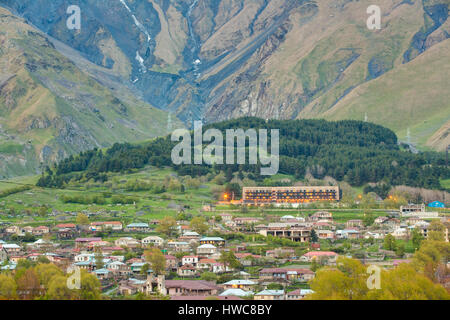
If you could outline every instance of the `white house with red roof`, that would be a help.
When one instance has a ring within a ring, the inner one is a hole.
[[[183,256],[182,259],[182,265],[190,264],[194,266],[194,267],[198,264],[199,260],[199,256],[189,255],[187,256]]]

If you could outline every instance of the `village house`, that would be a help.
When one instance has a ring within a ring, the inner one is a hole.
[[[267,226],[263,224],[259,224],[254,226],[254,231],[257,233],[261,234],[261,231],[266,229],[267,227]]]
[[[214,212],[216,208],[216,206],[212,204],[206,204],[208,205],[203,205],[202,210],[202,211],[207,212]]]
[[[178,237],[178,240],[181,241],[191,242],[192,241],[196,242],[197,241],[200,239],[200,235],[196,232],[192,231],[186,231],[188,232],[184,232],[182,236]]]
[[[73,265],[81,269],[88,270],[86,271],[91,272],[94,271],[96,268],[96,264],[94,260],[89,260],[91,261],[87,261],[75,262]]]
[[[256,259],[260,259],[262,257],[258,255],[254,255],[250,253],[235,253],[235,256],[238,260],[243,266],[251,266]]]
[[[161,286],[162,294],[173,296],[216,296],[220,288],[213,282],[201,280],[165,280],[164,284]]]
[[[48,259],[51,263],[58,264],[67,265],[70,261],[70,259],[61,255],[55,253],[49,252],[43,254],[41,255]]]
[[[339,239],[359,239],[361,236],[361,232],[357,230],[353,229],[346,229],[342,230],[337,230],[335,234],[336,238]]]
[[[335,238],[335,232],[334,232],[330,230],[316,230],[316,233],[319,239],[328,240],[334,240]]]
[[[335,228],[336,227],[332,224],[328,222],[317,221],[312,223],[312,227],[317,231],[318,230],[330,230],[330,229],[334,230]]]
[[[305,222],[305,219],[302,217],[295,217],[291,215],[284,215],[286,216],[282,216],[280,219],[281,222],[297,222],[295,221]]]
[[[111,255],[103,253],[103,256],[106,257],[111,260],[111,262],[117,261],[121,262],[125,262],[125,256],[113,255]]]
[[[74,261],[77,262],[85,262],[93,260],[94,256],[94,254],[90,253],[83,253],[79,254],[74,257]]]
[[[140,258],[132,258],[128,260],[127,259],[126,263],[131,266],[132,264],[137,263],[143,263],[144,261],[144,259]]]
[[[383,232],[381,232],[367,231],[366,233],[365,231],[364,238],[367,239],[371,239],[369,238],[378,239],[384,239],[385,235]]]
[[[131,237],[122,237],[114,241],[115,246],[123,246],[129,248],[136,248],[140,246],[140,241]]]
[[[35,229],[31,226],[26,226],[22,228],[22,232],[26,234],[27,233],[31,234],[33,233],[33,229]]]
[[[295,251],[294,249],[286,248],[277,248],[273,250],[268,250],[266,251],[266,255],[267,257],[278,258],[289,258],[294,257],[295,253]]]
[[[268,289],[264,290],[255,294],[254,296],[254,300],[285,300],[284,295],[285,297],[284,290],[266,290]]]
[[[243,298],[254,295],[254,292],[252,291],[247,291],[240,289],[226,289],[226,290],[222,292],[219,296],[221,297],[230,298],[238,298],[243,297]]]
[[[99,222],[92,222],[90,225],[90,231],[97,232],[105,231],[109,229],[112,231],[121,231],[123,227],[121,222],[119,221],[103,221]]]
[[[178,226],[176,226],[176,229],[179,234],[182,235],[185,233],[190,232],[192,231],[188,221],[184,221],[182,220],[177,222],[178,224]]]
[[[20,260],[26,260],[27,258],[27,256],[23,255],[13,255],[9,257],[9,261],[15,264],[18,264]]]
[[[374,223],[377,224],[381,224],[385,221],[388,220],[388,217],[382,216],[375,218]]]
[[[351,219],[346,222],[346,228],[350,229],[351,228],[361,228],[365,225],[363,225],[363,221],[359,219]]]
[[[205,237],[199,240],[201,245],[206,244],[211,244],[217,247],[217,246],[221,247],[225,245],[225,241],[223,238],[219,237]]]
[[[106,265],[106,267],[107,269],[120,276],[127,276],[131,274],[131,267],[128,265],[120,261],[113,261]]]
[[[204,244],[199,246],[198,246],[196,250],[198,255],[203,255],[207,256],[212,255],[218,252],[218,248],[211,244]]]
[[[3,251],[4,249],[8,255],[15,255],[21,252],[21,247],[19,245],[15,244],[3,244],[2,247]]]
[[[130,269],[132,273],[136,274],[140,274],[142,270],[142,268],[148,263],[144,262],[141,262],[135,262],[130,264]]]
[[[131,295],[135,294],[139,292],[142,293],[146,293],[147,291],[147,284],[145,280],[133,279],[127,279],[119,282],[118,293],[122,295]]]
[[[420,219],[422,218],[416,217],[410,217],[406,219],[405,222],[408,225],[415,225],[424,221],[424,220]]]
[[[44,234],[48,234],[50,231],[49,227],[45,226],[39,226],[34,228],[33,227],[32,233],[33,235],[38,236],[43,236]]]
[[[177,274],[182,277],[193,277],[197,275],[197,268],[191,264],[185,264],[183,265],[177,269]]]
[[[76,229],[76,225],[72,223],[68,223],[64,224],[59,224],[54,227],[58,230],[65,229],[69,229],[73,231],[77,230]]]
[[[148,224],[146,223],[133,223],[128,225],[127,225],[125,229],[126,232],[140,232],[144,233],[146,232],[150,232],[150,228]]]
[[[85,248],[87,247],[89,243],[97,241],[101,241],[102,239],[103,238],[96,237],[92,237],[90,238],[76,238],[75,241],[75,247],[78,248]]]
[[[73,229],[68,229],[69,228],[65,229],[59,229],[55,232],[57,232],[57,238],[61,240],[65,240],[72,239],[75,235],[75,233]]]
[[[228,213],[224,213],[219,215],[221,216],[223,222],[231,221],[233,216],[231,216],[233,215]]]
[[[27,255],[27,259],[31,261],[36,262],[42,254],[38,253],[32,253]]]
[[[189,264],[193,266],[197,266],[197,265],[199,261],[199,257],[197,256],[183,256],[182,259],[182,265],[184,265]]]
[[[291,227],[283,223],[270,223],[267,227],[259,232],[264,236],[271,236],[289,239],[289,240],[297,242],[309,242],[311,232],[311,228],[301,227]]]
[[[234,222],[237,227],[254,224],[258,224],[262,219],[257,217],[237,217],[233,219]]]
[[[423,224],[419,226],[419,230],[422,236],[426,239],[428,238],[429,231],[429,227],[430,225],[428,222],[427,224]]]
[[[286,300],[300,300],[304,299],[306,295],[313,293],[313,291],[309,289],[298,289],[287,293],[286,298]]]
[[[248,280],[232,280],[222,284],[222,285],[225,290],[230,289],[240,289],[246,291],[251,291],[253,287],[257,285],[258,283],[254,281]]]
[[[329,264],[333,264],[336,263],[336,262],[338,255],[337,253],[330,251],[310,251],[303,255],[300,259],[302,261],[311,262],[315,259],[319,259],[320,261],[325,262]]]
[[[164,241],[164,239],[158,236],[149,236],[141,240],[142,245],[148,246],[150,245],[154,246],[158,246],[158,247],[163,245]]]
[[[425,204],[415,205],[417,204],[407,204],[409,205],[404,205],[400,206],[400,212],[403,216],[405,214],[417,213],[421,213],[426,211],[425,208]]]
[[[108,247],[112,244],[111,243],[101,240],[103,241],[93,241],[88,244],[87,248],[89,248],[93,250],[102,250],[102,248],[107,247]]]
[[[121,247],[115,246],[104,246],[102,247],[101,248],[101,252],[106,255],[109,254],[111,254],[115,252],[121,252],[126,250]]]
[[[38,239],[38,240],[28,245],[29,248],[38,250],[41,249],[49,249],[54,247],[56,245],[49,241],[42,239]]]
[[[421,218],[425,219],[426,218],[437,218],[439,217],[439,213],[435,211],[426,211],[425,206],[424,204],[417,205],[413,204],[409,204],[409,205],[400,207],[400,213],[401,217],[412,217],[412,216]]]
[[[233,269],[231,267],[223,265],[225,264],[218,262],[212,265],[212,272],[218,274],[232,271]]]
[[[308,220],[311,221],[322,221],[320,220],[332,222],[333,221],[333,217],[331,212],[323,211],[319,211],[310,216]]]
[[[10,226],[4,229],[7,234],[16,234],[20,236],[23,236],[25,233],[23,229],[17,226]]]
[[[104,268],[100,269],[97,269],[91,273],[93,274],[100,280],[106,280],[112,277],[113,275],[113,274],[110,270]]]
[[[176,270],[178,267],[178,260],[175,256],[171,255],[165,255],[166,263],[166,269],[172,271],[172,270]]]
[[[170,241],[166,243],[167,248],[174,251],[179,252],[188,252],[192,250],[188,242],[180,241]]]
[[[389,229],[394,230],[400,226],[401,221],[399,219],[395,218],[389,218],[384,221],[383,220],[382,226]]]
[[[213,265],[217,263],[218,262],[214,259],[202,258],[204,259],[200,259],[197,266],[198,268],[204,271],[212,271],[213,267]]]
[[[265,268],[260,270],[259,274],[260,280],[267,281],[281,281],[302,282],[306,282],[314,278],[315,273],[309,269],[303,268]]]
[[[396,228],[391,234],[394,238],[399,239],[405,239],[407,238],[409,233],[407,228],[401,227]]]
[[[232,229],[233,229],[236,227],[236,223],[233,220],[229,220],[224,222],[225,227]]]

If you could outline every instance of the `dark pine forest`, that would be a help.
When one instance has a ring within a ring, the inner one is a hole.
[[[391,130],[371,123],[349,120],[333,122],[322,120],[268,120],[246,117],[204,126],[203,132],[210,128],[217,128],[225,134],[225,129],[269,129],[280,129],[280,173],[290,174],[301,180],[309,171],[317,180],[329,175],[339,181],[345,181],[354,186],[361,186],[370,182],[383,182],[390,185],[404,185],[434,189],[441,189],[440,179],[450,177],[450,170],[445,164],[445,154],[437,152],[423,152],[415,155],[398,143],[396,135]],[[83,152],[75,156],[71,156],[52,167],[47,167],[38,182],[39,187],[62,187],[71,180],[92,179],[96,181],[107,181],[107,172],[124,172],[134,169],[140,169],[147,165],[152,165],[157,167],[170,166],[180,175],[198,176],[212,172],[217,173],[224,171],[227,177],[232,177],[235,172],[247,172],[257,181],[261,181],[266,177],[260,175],[260,164],[252,165],[247,164],[243,165],[173,165],[171,159],[171,151],[176,144],[167,135],[142,144],[117,143],[105,151],[96,149]]]

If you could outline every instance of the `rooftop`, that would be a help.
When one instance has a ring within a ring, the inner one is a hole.
[[[243,296],[247,296],[252,295],[255,293],[251,291],[245,291],[241,289],[228,289],[226,290],[219,295],[222,296],[239,296],[237,297]]]

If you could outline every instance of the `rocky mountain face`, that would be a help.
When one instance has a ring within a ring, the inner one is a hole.
[[[44,34],[4,9],[0,7],[0,177],[37,173],[42,165],[59,160],[75,153],[97,147],[102,148],[117,142],[145,140],[171,131],[168,121],[175,126],[182,125],[175,117],[172,121],[168,114],[136,98],[129,88],[118,83],[115,88],[113,81],[102,83],[77,67],[77,65],[56,50],[55,46]],[[84,61],[86,68],[90,62]],[[102,73],[100,67],[96,73]]]
[[[449,97],[448,78],[438,66],[449,62],[443,49],[433,55],[435,69],[426,69],[435,75],[419,82],[413,80],[420,76],[411,70],[408,82],[409,90],[391,91],[389,102],[383,101],[383,88],[389,87],[397,72],[405,72],[419,57],[428,55],[431,48],[449,42],[450,22],[448,18],[449,0],[381,0],[376,3],[381,8],[381,30],[369,30],[366,25],[368,17],[367,8],[374,3],[369,0],[91,0],[0,0],[0,4],[11,9],[15,13],[68,48],[62,53],[72,60],[86,59],[101,70],[92,67],[88,72],[103,83],[118,82],[127,87],[134,95],[163,110],[170,111],[190,127],[193,120],[201,119],[210,122],[248,115],[280,119],[325,117],[329,119],[346,118],[372,121],[387,126],[395,131],[402,140],[425,146],[441,149],[450,142],[449,126],[450,106],[442,97]],[[81,30],[69,30],[66,26],[68,5],[80,6],[82,23]],[[416,100],[411,98],[416,86],[425,87],[436,93]],[[384,84],[372,87],[370,102],[364,99],[367,93],[362,86],[375,81]],[[347,96],[352,97],[353,108],[349,109],[342,102]],[[432,107],[426,113],[417,111],[426,109],[429,103]],[[397,120],[385,122],[386,118]],[[432,59],[421,59],[424,63]]]

